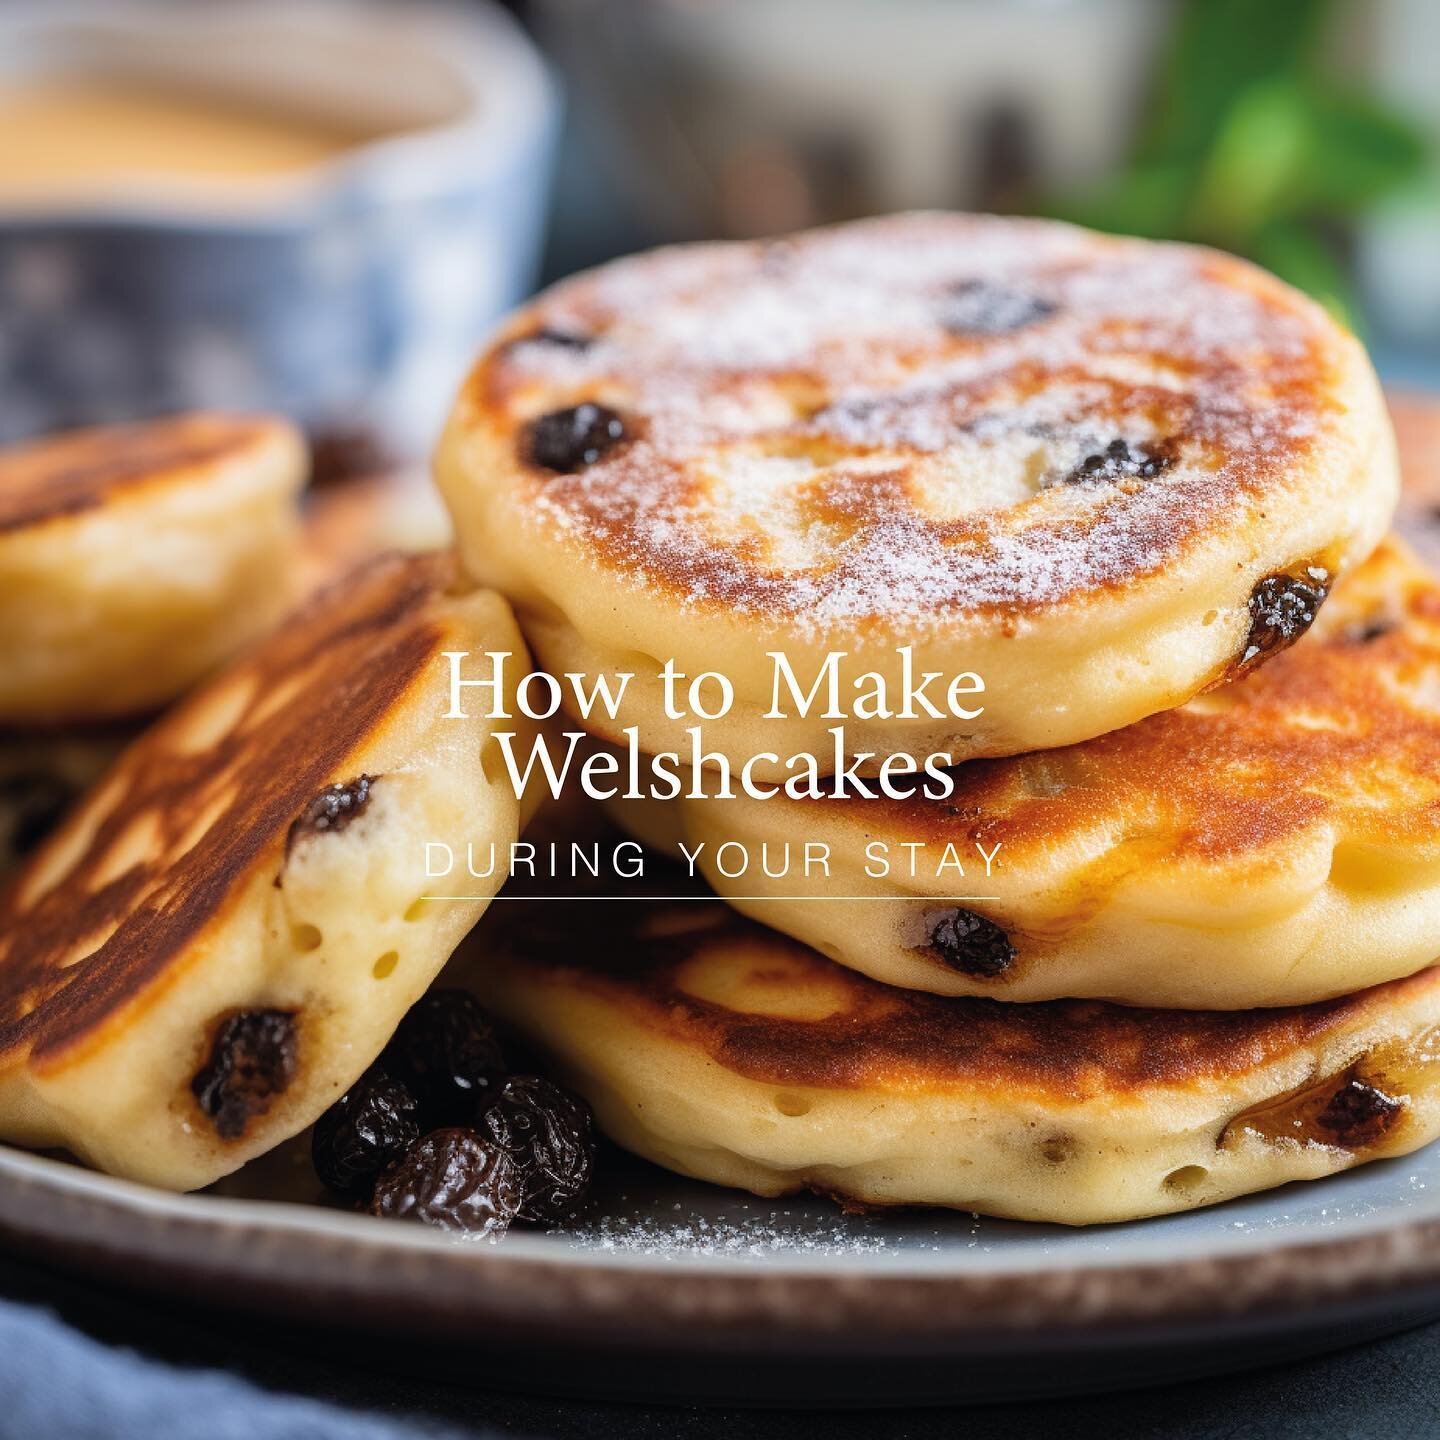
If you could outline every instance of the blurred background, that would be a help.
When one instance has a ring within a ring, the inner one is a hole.
[[[1440,390],[1440,11],[1437,0],[514,0],[394,0],[0,2],[0,439],[193,405],[282,408],[309,426],[325,465],[424,452],[470,357],[498,315],[541,282],[632,249],[668,240],[759,235],[910,206],[1060,215],[1106,229],[1210,243],[1250,256],[1321,299],[1365,336],[1389,382]]]

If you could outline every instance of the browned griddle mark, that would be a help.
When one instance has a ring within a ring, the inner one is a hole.
[[[291,825],[337,773],[352,771],[352,757],[425,668],[443,639],[426,606],[453,578],[448,558],[387,556],[366,566],[310,603],[248,660],[158,722],[124,755],[107,781],[37,855],[0,902],[0,1058],[30,1051],[39,1061],[81,1041],[176,962],[247,881],[267,867],[279,870]],[[32,898],[39,880],[77,842],[81,852],[50,890]],[[78,938],[108,935],[95,951],[70,964]],[[282,703],[266,712],[266,701],[298,676],[304,679]]]
[[[99,508],[111,499],[140,486],[169,480],[221,460],[243,457],[269,430],[273,422],[207,415],[193,416],[76,432],[0,451],[0,535]]]
[[[1233,1012],[1141,1009],[1094,1001],[1048,1001],[1020,1005],[981,998],[940,996],[884,986],[729,911],[688,902],[665,924],[656,902],[607,905],[607,928],[598,933],[587,904],[555,900],[507,906],[493,933],[497,955],[529,984],[593,990],[623,1013],[674,1036],[735,1073],[766,1083],[843,1089],[890,1083],[973,1086],[1078,1099],[1253,1070],[1351,1022],[1366,1012],[1370,992],[1309,1006]],[[839,1008],[822,1019],[795,1019],[734,1009],[692,993],[685,984],[691,966],[708,964],[727,977],[837,999]],[[1440,982],[1433,972],[1384,987],[1396,1005],[1412,990]]]
[[[1080,923],[1137,872],[1181,854],[1188,864],[1230,868],[1263,851],[1280,852],[1302,835],[1325,829],[1356,847],[1398,853],[1440,843],[1440,707],[1433,701],[1440,672],[1440,589],[1397,542],[1389,542],[1337,585],[1303,643],[1285,650],[1237,683],[1218,688],[1201,700],[1078,744],[1028,756],[972,761],[949,771],[955,789],[947,801],[930,800],[920,793],[864,801],[866,834],[893,844],[922,844],[936,854],[948,843],[971,854],[977,842],[1021,874],[1075,836],[1106,835],[1111,842],[1074,876],[1074,897],[1055,897],[1064,918]],[[847,803],[830,798],[793,802],[819,808],[818,825],[832,824],[825,812]]]

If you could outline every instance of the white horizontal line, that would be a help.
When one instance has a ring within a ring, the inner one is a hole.
[[[493,896],[479,895],[425,895],[418,898],[423,901],[474,901],[478,900],[511,901],[561,900],[568,901],[636,901],[699,902],[712,903],[718,900],[767,901],[873,901],[899,897],[867,895],[825,896],[793,895],[654,895],[510,895],[498,894]],[[913,895],[908,898],[938,903],[966,901],[999,901],[1001,897],[994,895],[968,895],[946,896]]]

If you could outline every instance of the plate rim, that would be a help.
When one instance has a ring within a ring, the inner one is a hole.
[[[856,1346],[873,1355],[892,1345],[1002,1344],[1009,1338],[1141,1325],[1164,1330],[1216,1321],[1397,1305],[1403,1297],[1440,1296],[1440,1215],[1432,1214],[1328,1236],[1285,1237],[1266,1229],[1262,1242],[1219,1253],[1167,1259],[1100,1256],[1010,1269],[922,1266],[844,1267],[831,1256],[809,1263],[724,1264],[705,1258],[572,1249],[553,1237],[516,1235],[499,1245],[470,1242],[382,1220],[283,1201],[172,1194],[85,1170],[65,1162],[0,1146],[0,1244],[130,1288],[225,1295],[220,1308],[273,1312],[342,1326],[452,1339],[456,1325],[503,1320],[517,1339],[610,1346],[722,1344],[741,1349],[782,1336],[792,1345]]]
[[[0,1143],[0,1195],[16,1180],[95,1202],[119,1214],[147,1214],[224,1227],[245,1226],[296,1236],[321,1235],[384,1250],[393,1249],[449,1256],[475,1249],[496,1253],[498,1245],[417,1225],[401,1225],[361,1213],[296,1201],[168,1190],[93,1170],[74,1162]],[[1440,1225],[1440,1193],[1404,1219],[1374,1215],[1349,1220],[1338,1237],[1248,1225],[1217,1232],[1202,1244],[1177,1240],[1157,1229],[1153,1239],[1127,1235],[1123,1251],[1098,1250],[1081,1261],[1054,1256],[1038,1245],[1007,1254],[1004,1243],[967,1251],[965,1269],[920,1253],[876,1265],[863,1263],[863,1256],[790,1250],[765,1257],[764,1272],[796,1276],[841,1270],[898,1279],[916,1275],[934,1279],[938,1264],[947,1278],[1016,1277],[1060,1268],[1077,1272],[1246,1258],[1300,1249],[1322,1250]],[[577,1245],[561,1249],[564,1236],[520,1230],[505,1235],[502,1254],[509,1258],[576,1267],[713,1274],[724,1257],[701,1256],[685,1250],[606,1249]],[[1113,1235],[1170,1218],[1164,1215],[1104,1225],[1057,1228],[1068,1234]],[[1319,1181],[1295,1181],[1292,1186],[1311,1188],[1349,1173],[1338,1172]],[[1368,1164],[1404,1166],[1409,1155]],[[753,1197],[756,1202],[782,1205],[787,1197]]]

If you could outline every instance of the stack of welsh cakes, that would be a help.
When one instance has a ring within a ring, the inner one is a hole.
[[[632,676],[616,709],[570,720],[601,743],[700,762],[662,797],[627,802],[621,822],[659,848],[683,847],[718,896],[547,905],[486,917],[473,980],[487,1001],[544,1047],[620,1144],[681,1172],[770,1196],[807,1187],[861,1205],[934,1204],[1022,1218],[1087,1224],[1183,1209],[1415,1149],[1440,1129],[1440,849],[1440,587],[1388,531],[1399,489],[1390,424],[1364,351],[1317,307],[1266,274],[1227,256],[1015,220],[908,215],[756,245],[701,246],[642,256],[565,282],[514,319],[468,380],[440,450],[439,475],[471,577],[507,595],[538,664],[555,675]],[[667,702],[665,664],[674,675],[726,677],[734,703],[701,720]],[[836,683],[843,713],[774,699],[780,661],[805,687],[822,672]],[[926,673],[932,702],[960,675],[963,706],[893,701]]]

